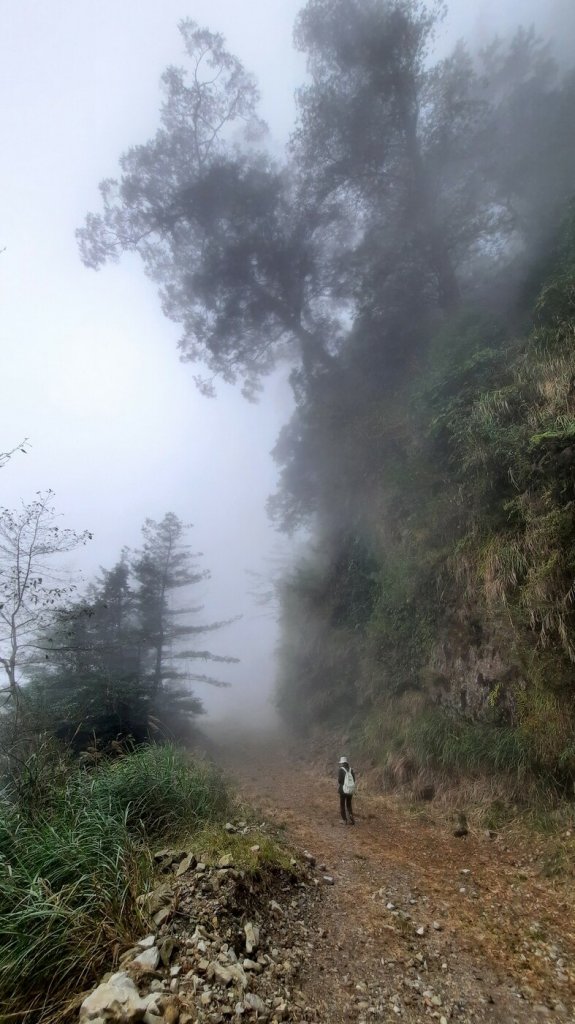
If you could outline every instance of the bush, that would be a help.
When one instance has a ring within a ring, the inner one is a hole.
[[[0,818],[0,995],[4,1008],[34,1004],[36,994],[49,1003],[53,986],[65,993],[68,982],[77,984],[87,978],[94,978],[107,957],[111,939],[127,940],[143,923],[135,901],[147,875],[146,867],[121,817],[114,818],[78,800],[48,817],[22,818],[14,809],[4,808]]]

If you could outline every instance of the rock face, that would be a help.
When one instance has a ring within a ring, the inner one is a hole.
[[[508,650],[508,644],[498,641],[497,636],[489,634],[482,624],[479,610],[462,606],[451,615],[443,636],[435,646],[430,658],[428,669],[430,697],[438,704],[464,714],[473,719],[480,719],[489,707],[490,696],[497,689],[499,708],[505,708],[511,690],[510,683],[521,684],[519,667],[503,660],[501,651]],[[507,705],[507,710],[511,713],[513,708]]]
[[[263,883],[233,867],[233,858],[225,853],[214,867],[199,863],[193,851],[159,850],[155,857],[160,873],[165,876],[158,888],[140,901],[156,923],[160,907],[163,920],[120,959],[123,970],[104,980],[82,1003],[79,1024],[127,1024],[138,1021],[148,1024],[224,1024],[232,1020],[273,1024],[288,1021],[295,1023],[311,1020],[294,985],[305,961],[309,932],[305,922],[316,913],[321,896],[321,876],[314,873],[310,854],[300,862],[292,861],[292,871],[276,871]],[[248,831],[246,823],[230,824],[235,831]]]

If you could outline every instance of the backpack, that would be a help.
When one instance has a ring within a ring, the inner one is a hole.
[[[356,785],[351,769],[344,769],[345,773],[345,778],[343,784],[343,793],[347,795],[353,795],[356,789]]]

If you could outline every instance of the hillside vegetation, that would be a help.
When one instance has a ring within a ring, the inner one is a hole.
[[[428,349],[394,393],[356,408],[339,419],[338,508],[352,508],[352,517],[319,531],[319,542],[284,586],[284,633],[279,700],[284,713],[300,728],[312,723],[355,727],[366,749],[380,762],[400,762],[403,775],[424,766],[464,772],[508,772],[518,781],[532,774],[568,792],[575,777],[575,709],[573,684],[575,568],[574,477],[575,455],[575,234],[570,220],[558,252],[525,316],[510,321],[466,307],[445,321],[430,339]]]

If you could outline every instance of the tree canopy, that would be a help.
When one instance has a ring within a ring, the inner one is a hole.
[[[442,5],[418,0],[309,0],[296,21],[295,43],[308,57],[309,80],[298,93],[298,115],[287,157],[281,164],[269,157],[257,109],[258,93],[252,78],[226,49],[222,38],[185,20],[181,25],[188,67],[167,69],[162,80],[164,95],[158,132],[149,142],[132,148],[120,158],[121,177],[102,182],[103,212],[89,215],[78,235],[84,261],[95,268],[127,251],[138,251],[150,276],[159,284],[165,314],[182,325],[182,358],[202,364],[227,381],[241,380],[249,395],[280,358],[287,357],[299,371],[301,385],[330,373],[333,380],[350,343],[367,345],[371,373],[385,364],[388,376],[418,349],[430,318],[451,311],[479,287],[477,270],[511,263],[524,253],[528,236],[552,237],[575,170],[572,147],[565,141],[573,124],[574,78],[561,77],[546,47],[530,32],[520,30],[510,42],[496,41],[481,54],[472,54],[460,43],[447,59],[433,61],[433,43]],[[214,376],[199,375],[197,381],[210,391]]]

